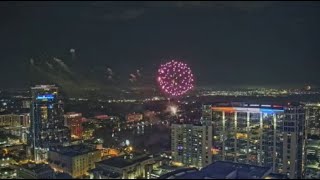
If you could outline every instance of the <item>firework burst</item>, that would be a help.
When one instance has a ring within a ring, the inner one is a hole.
[[[194,83],[193,75],[190,68],[187,64],[174,60],[171,61],[164,64],[162,64],[158,70],[158,73],[157,80],[159,84],[161,89],[166,93],[172,96],[180,96],[184,94],[193,88],[193,81]]]

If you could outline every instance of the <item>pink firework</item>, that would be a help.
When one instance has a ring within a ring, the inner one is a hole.
[[[174,60],[171,61],[164,64],[162,64],[158,70],[158,73],[157,80],[162,90],[171,95],[172,96],[179,96],[184,94],[188,91],[193,88],[193,81],[194,83],[193,75],[190,68],[189,68],[187,64]]]

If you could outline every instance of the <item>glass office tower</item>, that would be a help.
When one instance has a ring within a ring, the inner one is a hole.
[[[53,146],[67,144],[69,143],[71,135],[70,134],[70,130],[64,126],[64,118],[63,116],[64,112],[63,108],[63,104],[59,97],[58,87],[51,85],[40,85],[31,88],[32,96],[31,119],[30,131],[28,143],[30,147],[31,154],[33,158],[36,162],[41,161],[46,161],[49,148]]]
[[[236,105],[216,105],[212,107],[213,131],[213,144],[214,160],[221,160],[252,164],[272,167],[274,172],[289,174],[291,178],[296,178],[301,177],[303,160],[304,135],[304,120],[305,120],[303,107],[299,106],[294,106],[286,107],[274,105],[247,104],[244,103]]]

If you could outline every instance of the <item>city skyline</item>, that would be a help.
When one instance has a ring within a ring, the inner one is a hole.
[[[320,4],[310,1],[226,1],[168,1],[164,2],[138,1],[65,1],[27,2],[8,1],[0,3],[0,99],[0,179],[198,179],[320,179],[320,80],[318,43],[320,39]]]

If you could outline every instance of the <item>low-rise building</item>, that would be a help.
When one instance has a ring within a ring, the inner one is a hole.
[[[15,138],[10,138],[11,145],[12,144],[19,144],[24,143],[22,144],[27,144],[27,139],[29,128],[27,127],[18,126],[16,127],[2,127],[0,131],[4,134],[9,136],[13,136]]]
[[[57,171],[62,172],[64,172],[70,174],[73,178],[80,177],[86,175],[88,170],[95,168],[95,162],[97,162],[101,160],[101,151],[84,145],[72,145],[74,146],[60,147],[52,148],[49,152],[48,157],[48,161],[51,167]]]
[[[56,172],[56,179],[73,179],[72,176],[67,173]]]
[[[172,172],[182,169],[186,169],[183,167],[174,166],[166,164],[161,166],[160,166],[152,169],[150,172],[150,178],[148,179],[157,179],[162,176],[171,172]]]
[[[138,122],[142,120],[143,118],[143,114],[139,113],[131,113],[133,114],[128,114],[126,118],[128,120],[126,121],[130,123],[137,122]]]
[[[224,161],[217,161],[199,170],[195,168],[186,168],[177,170],[164,175],[158,178],[161,179],[266,179],[264,178],[272,179],[280,177],[280,178],[285,179],[287,175],[272,174],[272,167],[268,167],[239,163]]]
[[[148,174],[148,166],[149,166],[156,163],[158,161],[151,155],[149,155],[141,153],[133,153],[135,154],[125,155],[108,159],[96,163],[96,167],[94,170],[90,171],[90,179],[124,179],[143,178],[147,178]]]
[[[19,114],[5,114],[1,113],[0,116],[0,126],[11,127],[29,127],[30,125],[30,115],[29,113]]]
[[[17,166],[16,165],[17,177],[17,178],[28,179],[55,179],[55,173],[53,169],[47,164],[39,164],[27,163],[29,164],[25,164]]]
[[[83,134],[82,119],[82,115],[81,113],[69,112],[64,115],[65,119],[65,125],[70,129],[71,133],[72,140],[73,139],[81,139]]]
[[[5,155],[1,154],[0,157],[0,168],[7,167],[8,167],[16,162],[15,161],[11,156],[12,155]]]
[[[2,163],[0,163],[0,164],[7,164],[11,165],[16,163],[20,163],[21,161],[25,161],[27,160],[26,147],[25,145],[14,145],[12,146],[4,146],[0,148],[0,151],[3,153],[1,157],[0,156],[0,161],[4,162]],[[9,162],[8,160],[9,157]],[[2,165],[0,166],[3,167]],[[3,158],[5,159],[2,159]]]
[[[0,179],[16,179],[16,170],[14,168],[8,167],[3,167],[1,168],[0,169]]]

